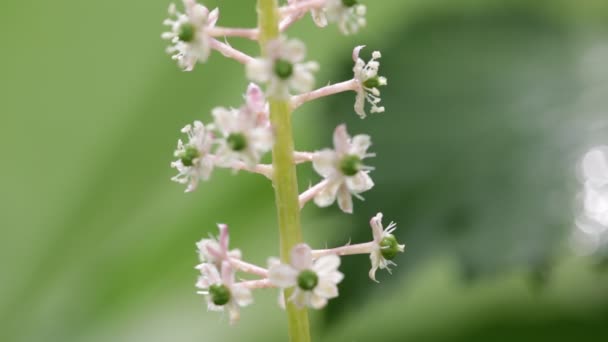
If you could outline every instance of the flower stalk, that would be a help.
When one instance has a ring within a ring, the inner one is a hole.
[[[275,199],[277,211],[280,240],[280,251],[282,262],[289,262],[290,252],[293,247],[302,241],[300,218],[299,194],[298,190],[296,169],[294,161],[294,147],[291,117],[291,106],[288,100],[271,98],[269,102],[270,112],[270,118],[275,134],[275,143],[272,151],[273,159]],[[266,55],[265,46],[268,41],[279,37],[279,16],[277,0],[258,0],[258,17],[260,37],[260,43],[262,55]],[[287,300],[291,294],[293,290],[287,290],[284,295],[287,303],[286,307],[288,318],[288,331],[291,342],[310,342],[309,320],[307,310],[298,308],[291,302]]]

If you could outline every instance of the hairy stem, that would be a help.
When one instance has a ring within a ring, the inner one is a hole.
[[[285,100],[270,99],[270,118],[275,134],[275,143],[273,149],[273,158],[275,199],[277,210],[280,239],[280,252],[283,262],[289,262],[291,248],[302,241],[296,170],[294,160],[294,146],[291,119],[291,107],[289,101]],[[279,16],[277,0],[258,0],[259,38],[263,56],[265,48],[267,42],[279,36]],[[299,309],[292,303],[286,300],[287,305],[289,338],[291,342],[310,342],[309,321],[306,309]],[[292,291],[288,290],[284,292],[286,299],[290,296]]]

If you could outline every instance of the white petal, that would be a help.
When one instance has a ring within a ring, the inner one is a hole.
[[[370,225],[372,229],[374,240],[377,244],[378,243],[383,239],[383,230],[382,222],[383,214],[381,213],[377,213],[370,221]]]
[[[309,295],[309,299],[308,300],[311,307],[315,309],[321,309],[327,305],[327,299],[314,293],[313,293]]]
[[[369,277],[374,281],[378,282],[375,277],[375,274],[380,264],[380,261],[382,257],[380,251],[376,250],[371,253],[370,254],[371,268],[369,272]]]
[[[337,197],[338,205],[341,210],[346,213],[352,213],[353,211],[353,206],[351,194],[349,190],[346,185],[342,184],[339,189],[337,195]]]
[[[295,307],[302,308],[308,305],[310,294],[311,293],[301,290],[300,288],[296,288],[290,298],[290,300],[297,306]]]
[[[281,288],[287,288],[295,285],[298,273],[299,272],[289,265],[281,264],[280,265],[273,267],[269,270],[269,275],[268,277],[271,283]]]
[[[359,45],[361,46],[356,46],[353,50],[352,57],[354,62],[357,62],[359,60],[359,56],[360,52],[365,46],[366,45]]]
[[[232,285],[234,281],[235,271],[232,267],[229,261],[223,261],[221,267],[221,273],[222,283],[229,287],[232,286]]]
[[[338,289],[335,283],[329,282],[331,281],[326,281],[320,280],[317,286],[315,287],[314,292],[315,295],[320,296],[326,298],[334,298],[338,296]]]
[[[210,284],[217,284],[221,283],[221,280],[219,272],[214,264],[206,264],[202,265],[201,270],[202,275],[206,277],[207,277],[209,285]]]
[[[231,289],[231,293],[236,303],[240,306],[245,306],[249,305],[254,302],[253,301],[253,297],[250,289],[246,288],[242,286],[233,286]]]
[[[229,314],[229,320],[232,325],[236,323],[240,318],[240,311],[238,305],[234,304],[227,306],[227,310]]]
[[[338,181],[330,181],[324,189],[323,189],[315,196],[314,201],[317,206],[321,207],[325,207],[329,206],[334,203],[337,195],[338,190],[342,182]]]
[[[357,89],[357,93],[354,108],[355,111],[362,119],[366,117],[365,106],[365,92],[362,88],[358,90]]]
[[[311,248],[307,245],[302,243],[295,246],[294,247],[291,254],[291,263],[296,270],[307,270],[312,268],[312,257]]]
[[[333,254],[331,255],[324,256],[320,258],[314,263],[313,270],[321,277],[334,271],[337,270],[340,265],[340,257]]]
[[[323,12],[323,10],[319,9],[318,10],[314,9],[312,10],[311,11],[311,15],[315,24],[319,27],[326,27],[328,23],[326,15]]]
[[[371,189],[374,185],[373,181],[366,172],[361,171],[351,177],[346,177],[346,184],[349,190],[353,191],[355,193],[360,193]]]
[[[349,141],[350,137],[347,132],[346,125],[342,124],[337,126],[334,132],[333,139],[334,146],[336,151],[338,155],[343,155],[348,153],[349,149]]]
[[[317,173],[326,178],[333,174],[337,172],[336,169],[337,160],[338,160],[336,153],[332,150],[328,149],[324,149],[324,150],[313,153],[313,167]]]
[[[253,60],[246,65],[246,74],[249,79],[261,83],[267,83],[270,79],[271,74],[271,70],[270,62],[265,59],[258,58]]]
[[[299,40],[295,39],[290,39],[292,40],[288,40],[284,43],[283,50],[283,54],[281,57],[291,62],[292,63],[296,63],[301,61],[305,58],[306,54],[306,47],[304,43]]]
[[[217,107],[212,110],[212,114],[214,118],[215,127],[220,130],[224,134],[228,134],[234,131],[238,128],[238,119],[235,111],[222,107]]]
[[[608,163],[606,155],[602,150],[598,149],[593,149],[586,154],[583,159],[582,163],[582,167],[583,173],[587,181],[591,181],[591,182],[600,186],[608,183]]]
[[[350,149],[349,154],[353,154],[358,156],[362,159],[365,158],[368,149],[371,145],[371,139],[369,135],[362,134],[354,136],[352,140]]]

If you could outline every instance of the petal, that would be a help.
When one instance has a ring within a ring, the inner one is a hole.
[[[298,273],[294,268],[289,265],[281,264],[270,268],[268,277],[271,283],[281,288],[287,288],[295,285]]]
[[[591,182],[600,186],[608,183],[608,162],[605,154],[602,150],[598,149],[593,149],[586,154],[583,159],[582,164],[582,170],[586,180]]]
[[[218,242],[222,253],[227,253],[228,249],[229,241],[229,233],[228,226],[225,224],[217,224],[220,233],[219,236]]]
[[[267,59],[257,58],[249,62],[246,66],[246,74],[249,79],[261,83],[265,83],[270,80],[271,72],[270,67],[271,69],[270,63]]]
[[[254,83],[250,83],[247,90],[246,95],[246,100],[247,108],[254,113],[263,112],[265,108],[266,100],[263,92],[259,86]]]
[[[314,263],[313,270],[321,277],[334,271],[337,270],[340,265],[340,257],[334,254],[330,255],[324,256],[320,258]]]
[[[315,196],[314,201],[317,206],[321,207],[325,207],[329,206],[334,203],[339,188],[342,182],[338,181],[330,181],[325,188],[324,188]]]
[[[315,295],[320,296],[326,298],[334,298],[338,296],[338,289],[336,285],[336,284],[326,280],[320,280],[318,285],[315,287],[314,292]]]
[[[359,45],[361,46],[356,46],[353,50],[352,57],[354,62],[357,62],[359,58],[360,51],[366,46],[364,45]]]
[[[229,320],[231,325],[235,324],[240,318],[240,311],[238,305],[237,306],[235,302],[234,304],[230,305],[227,306],[227,310],[229,314]]]
[[[314,22],[318,27],[326,27],[328,23],[327,18],[323,10],[319,9],[315,9],[311,10],[311,15]]]
[[[309,301],[310,293],[302,290],[300,288],[296,288],[293,293],[289,300],[293,302],[298,308],[303,308],[307,305]]]
[[[375,242],[379,243],[383,238],[383,230],[382,222],[383,214],[381,213],[377,213],[370,221],[370,225],[372,229],[374,240]]]
[[[250,289],[246,288],[242,286],[233,286],[231,289],[231,294],[232,294],[235,301],[239,306],[245,306],[249,305],[254,302],[253,301],[253,297]]]
[[[365,106],[365,92],[362,88],[358,90],[357,91],[356,99],[355,103],[354,108],[355,111],[362,119],[366,117]]]
[[[373,281],[378,282],[375,277],[375,274],[380,264],[380,261],[382,257],[380,251],[376,250],[371,253],[370,254],[371,268],[369,272],[369,276]]]
[[[221,271],[222,283],[230,287],[232,285],[234,281],[235,271],[232,267],[229,261],[223,261],[221,267]]]
[[[297,244],[292,250],[291,255],[291,263],[296,270],[307,270],[312,268],[312,257],[311,248],[306,244]]]
[[[306,54],[306,47],[304,43],[296,39],[292,39],[285,42],[283,48],[282,56],[281,57],[293,63],[296,63],[301,61],[305,58]]]
[[[313,167],[317,173],[326,178],[333,174],[337,172],[336,166],[338,159],[336,154],[333,150],[329,149],[324,149],[313,154],[312,163],[313,161]]]
[[[353,154],[358,156],[362,159],[366,157],[367,151],[371,144],[371,139],[369,135],[360,134],[362,135],[356,135],[352,140],[350,148],[349,154]]]
[[[361,171],[351,177],[347,177],[345,182],[348,189],[355,193],[360,193],[371,189],[374,185],[373,180],[369,176],[367,172]]]
[[[235,131],[238,126],[237,117],[235,112],[226,108],[222,107],[217,107],[212,110],[212,114],[214,118],[214,122],[217,129],[221,131],[224,134],[228,134],[231,132]]]
[[[309,297],[308,301],[310,306],[315,309],[321,309],[327,305],[327,299],[314,293],[313,293],[309,295]]]
[[[350,137],[347,132],[346,125],[342,124],[337,126],[334,132],[333,139],[334,146],[337,153],[339,155],[347,154],[349,149],[349,141]]]
[[[351,194],[346,185],[342,184],[339,189],[337,195],[338,205],[341,210],[346,213],[352,213],[353,211],[353,206]]]
[[[208,16],[208,20],[207,25],[209,27],[214,27],[216,24],[219,18],[219,8],[216,8],[210,12]]]
[[[208,284],[217,284],[221,283],[221,280],[219,272],[216,267],[215,265],[207,263],[201,266],[201,271],[202,275],[208,279]]]

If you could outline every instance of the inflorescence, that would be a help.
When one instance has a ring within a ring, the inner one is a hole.
[[[356,93],[354,112],[362,118],[366,117],[366,103],[370,106],[370,113],[382,113],[385,109],[379,105],[381,100],[379,88],[387,84],[387,79],[379,74],[381,53],[375,50],[367,63],[359,56],[363,46],[356,46],[351,54],[354,62],[352,79],[315,89],[315,73],[319,68],[318,62],[306,61],[306,46],[302,41],[288,38],[284,32],[294,23],[310,12],[315,24],[322,28],[334,22],[343,34],[353,34],[366,25],[366,7],[355,0],[289,0],[287,4],[279,9],[281,37],[266,42],[265,57],[254,58],[234,48],[224,41],[228,37],[238,37],[258,41],[260,33],[257,28],[229,28],[217,26],[220,13],[218,9],[210,10],[193,0],[183,0],[184,10],[182,14],[173,3],[169,8],[169,17],[164,23],[170,29],[161,36],[170,42],[167,51],[183,70],[190,71],[199,63],[205,63],[213,50],[244,65],[247,76],[251,82],[245,92],[244,103],[238,108],[216,107],[211,112],[214,121],[207,124],[197,121],[184,127],[181,132],[187,135],[187,139],[178,141],[171,166],[179,173],[171,180],[186,185],[186,192],[194,191],[201,181],[209,180],[215,168],[225,168],[253,172],[271,179],[275,176],[272,164],[260,164],[261,158],[272,149],[275,142],[269,111],[268,99],[286,100],[293,110],[310,101],[351,90]],[[205,238],[197,243],[200,263],[196,268],[201,272],[196,286],[206,299],[209,310],[227,312],[232,324],[239,319],[240,308],[253,303],[252,290],[266,288],[282,289],[294,289],[288,299],[299,307],[323,308],[329,300],[338,296],[338,285],[345,276],[339,271],[340,256],[369,253],[371,264],[369,276],[373,281],[378,268],[388,270],[397,254],[404,251],[404,245],[399,244],[393,233],[397,225],[392,222],[384,229],[382,223],[382,214],[378,213],[370,222],[373,238],[370,242],[347,245],[335,248],[315,250],[306,244],[298,244],[292,250],[289,264],[281,263],[277,258],[269,258],[267,268],[244,262],[240,249],[229,250],[228,225],[220,224],[218,237]],[[363,200],[361,194],[375,186],[369,174],[375,169],[366,162],[376,154],[368,152],[372,144],[370,136],[361,134],[350,137],[345,124],[341,124],[334,130],[333,147],[313,152],[294,152],[293,159],[295,163],[311,162],[314,169],[323,179],[299,195],[300,209],[311,200],[320,207],[327,207],[336,202],[344,213],[353,213],[353,196]],[[255,275],[260,279],[239,281],[235,280],[236,271]]]

